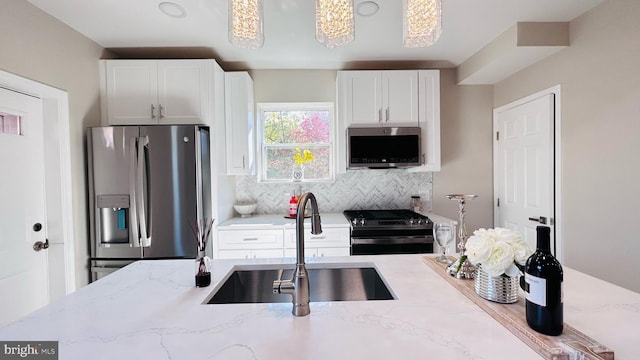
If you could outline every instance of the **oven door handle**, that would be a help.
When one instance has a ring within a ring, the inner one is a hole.
[[[390,244],[418,244],[433,243],[433,236],[390,236],[388,237],[370,237],[362,238],[352,237],[351,240],[352,245],[373,244],[389,245]]]

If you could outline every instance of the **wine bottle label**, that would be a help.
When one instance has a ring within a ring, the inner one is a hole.
[[[529,274],[525,272],[525,281],[528,285],[528,291],[526,294],[526,299],[530,302],[534,303],[541,306],[547,306],[546,291],[546,279],[537,277]]]

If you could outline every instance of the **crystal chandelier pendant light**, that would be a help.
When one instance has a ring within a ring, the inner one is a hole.
[[[244,48],[253,49],[262,47],[264,42],[263,23],[263,0],[228,0],[229,26],[229,40],[232,45]]]
[[[417,47],[424,47],[432,45],[437,41],[442,31],[441,16],[442,18],[441,5],[441,0],[403,0],[403,45],[410,48]]]
[[[333,48],[339,46],[344,45],[354,40],[354,4],[353,0],[316,0],[316,39],[322,44],[329,48]]]

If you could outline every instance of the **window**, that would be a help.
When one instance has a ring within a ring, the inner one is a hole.
[[[334,117],[333,103],[259,103],[258,108],[258,120],[260,135],[259,181],[268,182],[286,182],[301,181],[306,182],[329,181],[334,179],[333,163],[334,155],[333,139]]]
[[[20,116],[2,112],[0,112],[0,133],[16,135],[22,135],[22,119]]]

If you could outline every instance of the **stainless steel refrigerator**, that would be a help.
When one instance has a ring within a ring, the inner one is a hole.
[[[90,227],[90,264],[91,280],[94,281],[136,260],[149,259],[195,258],[197,253],[197,243],[190,226],[200,219],[210,218],[210,152],[208,128],[194,125],[174,126],[122,126],[96,127],[88,129],[87,138]]]

